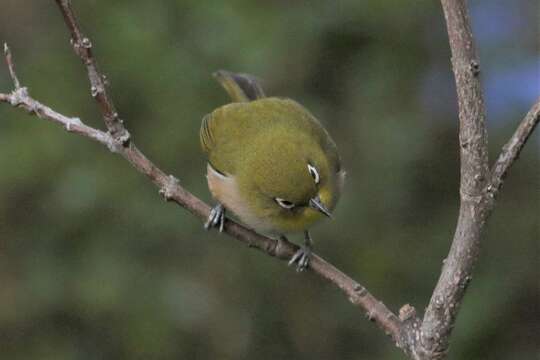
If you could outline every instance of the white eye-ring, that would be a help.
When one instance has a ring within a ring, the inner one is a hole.
[[[296,206],[295,205],[295,204],[287,200],[286,200],[279,198],[275,198],[274,200],[282,207],[286,209],[291,209]]]
[[[313,178],[315,182],[315,184],[319,184],[320,180],[320,177],[318,172],[316,168],[313,166],[309,164],[307,166],[310,174]]]

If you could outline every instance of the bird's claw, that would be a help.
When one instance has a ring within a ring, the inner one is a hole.
[[[213,208],[212,208],[208,218],[204,226],[205,229],[208,230],[212,227],[217,227],[219,224],[219,232],[223,232],[225,220],[225,209],[222,204],[218,204]]]
[[[306,246],[301,246],[299,250],[292,256],[288,264],[290,266],[296,263],[296,270],[297,272],[301,272],[305,270],[308,266],[312,255],[312,251],[310,247]]]

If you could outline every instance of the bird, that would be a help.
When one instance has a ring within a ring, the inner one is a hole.
[[[295,264],[298,272],[306,269],[312,256],[313,242],[310,231],[311,226],[325,217],[330,218],[340,196],[345,178],[336,144],[322,125],[307,109],[294,100],[281,97],[267,97],[258,79],[252,75],[221,70],[213,74],[232,99],[231,103],[222,106],[203,117],[200,130],[200,142],[207,159],[207,181],[210,192],[217,203],[212,209],[204,226],[207,230],[215,226],[223,232],[226,216],[226,211],[230,210],[243,223],[257,232],[278,236],[287,242],[287,234],[304,232],[304,243],[290,259],[289,265]]]

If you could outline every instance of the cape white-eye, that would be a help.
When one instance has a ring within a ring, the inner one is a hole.
[[[208,186],[218,205],[213,208],[205,227],[218,226],[222,232],[225,219],[225,209],[232,211],[248,226],[260,232],[280,235],[284,238],[287,233],[304,232],[305,243],[288,264],[297,263],[297,269],[301,271],[308,266],[312,245],[309,228],[322,217],[329,217],[339,198],[345,175],[342,169],[336,145],[319,121],[303,106],[290,99],[274,97],[266,97],[258,81],[251,75],[219,71],[214,75],[232,98],[233,102],[218,108],[203,118],[200,133],[201,146],[208,156],[207,173]]]

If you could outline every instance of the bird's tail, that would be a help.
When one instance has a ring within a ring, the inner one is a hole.
[[[235,73],[223,70],[219,70],[212,75],[214,76],[228,93],[234,102],[248,102],[265,97],[264,92],[257,78],[249,74]]]

